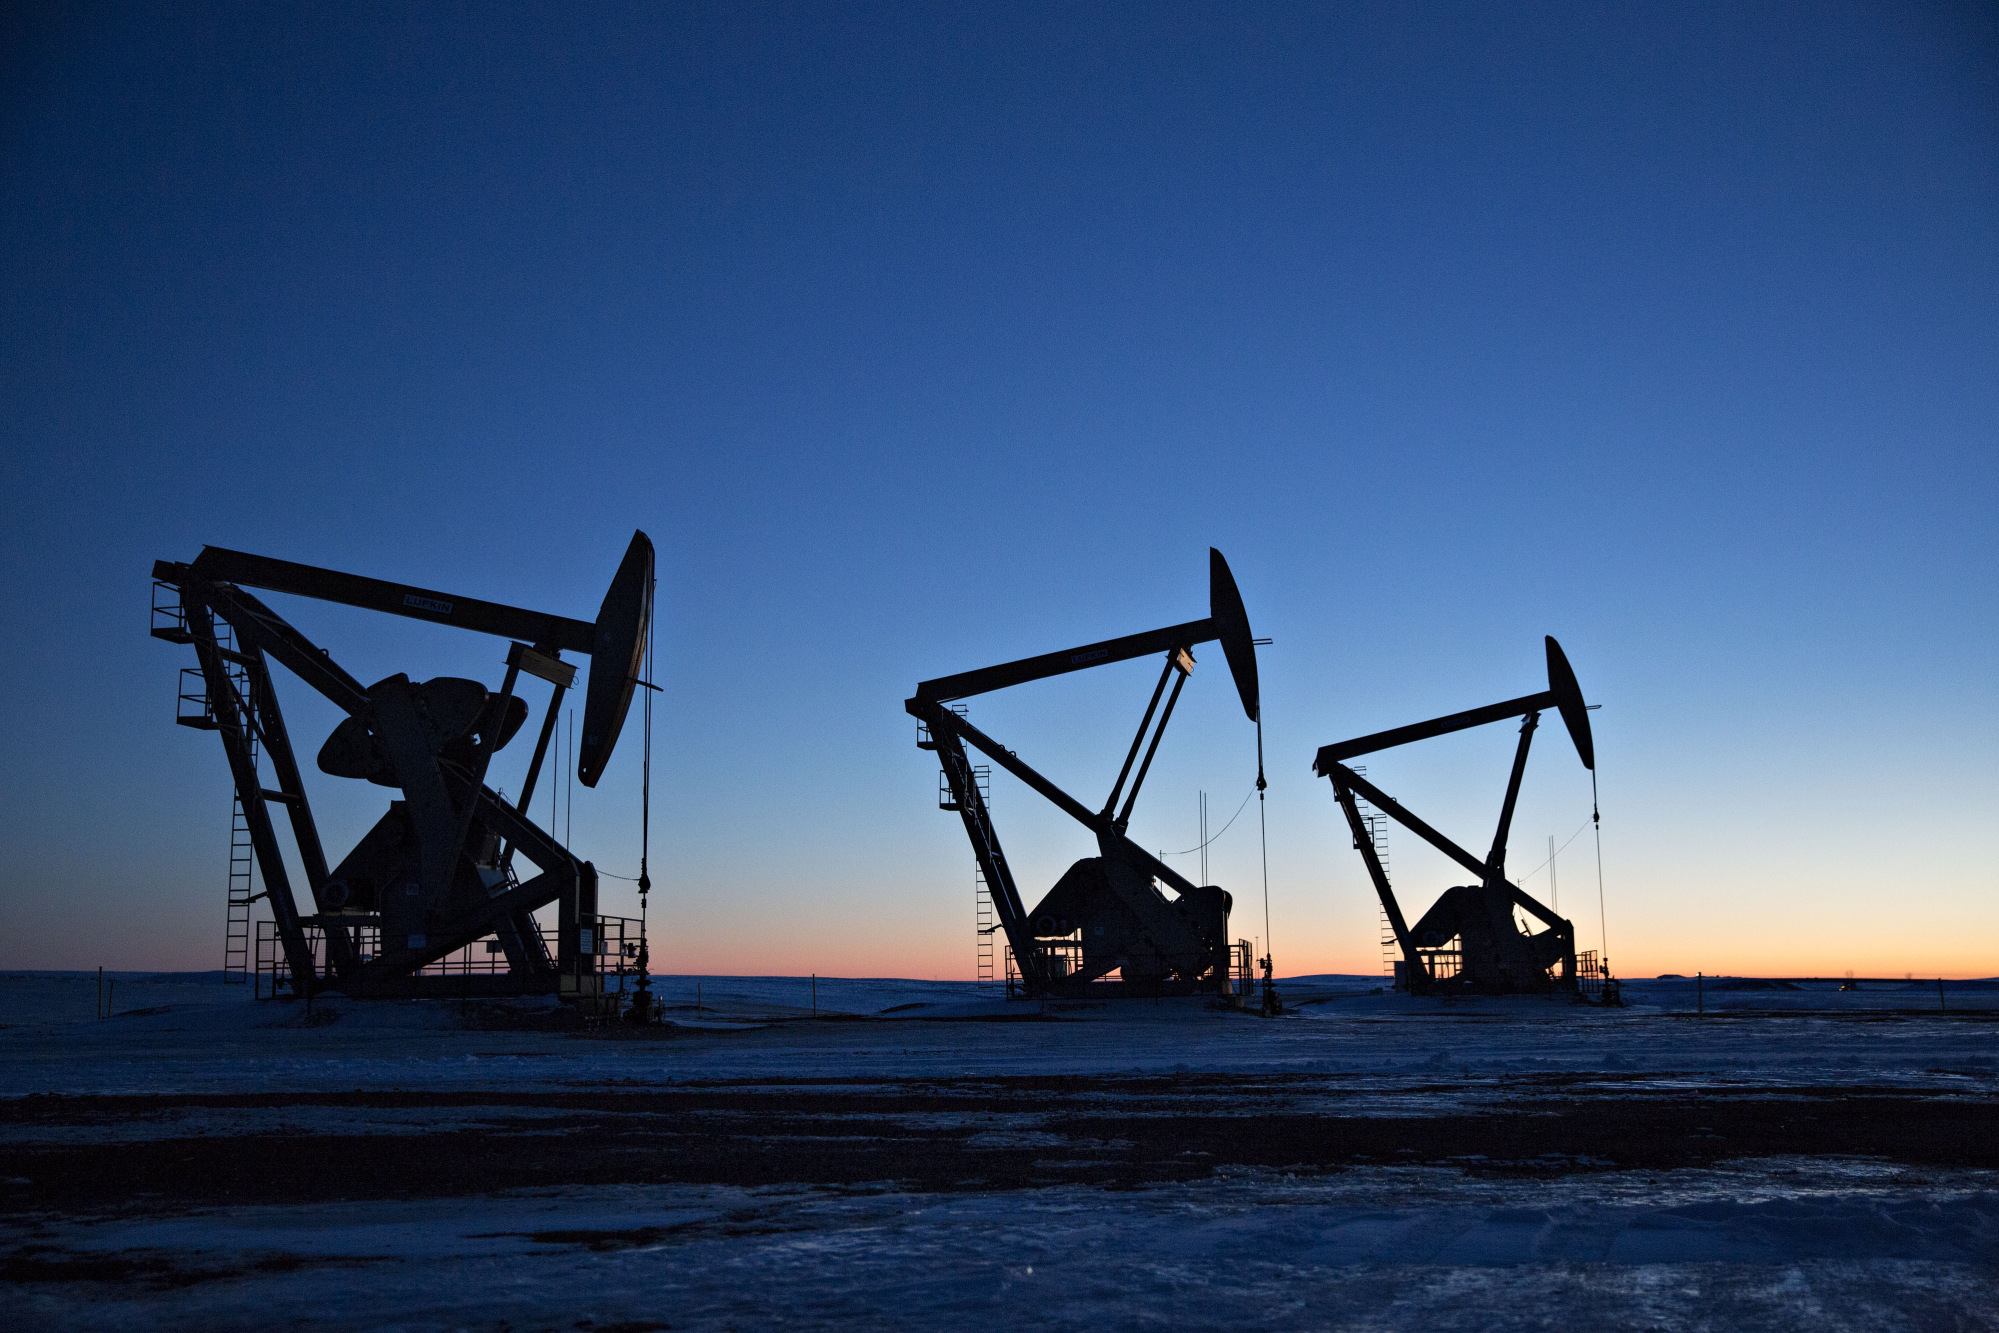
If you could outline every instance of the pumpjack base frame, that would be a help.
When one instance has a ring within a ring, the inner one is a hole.
[[[1250,965],[1251,946],[1245,941],[1239,941],[1228,949],[1228,965],[1196,979],[1163,978],[1142,980],[1053,977],[1032,988],[1017,969],[1009,953],[1006,983],[1008,1000],[1098,1001],[1198,997],[1216,1000],[1241,1008],[1256,992]]]
[[[557,978],[542,976],[522,976],[507,972],[464,976],[415,974],[383,979],[364,989],[335,978],[325,984],[324,989],[338,992],[351,999],[405,999],[516,998],[558,994]]]
[[[1247,1002],[1249,995],[1235,993],[1211,980],[1204,979],[1193,981],[1166,980],[1154,982],[1092,981],[1069,987],[1054,982],[1041,992],[1031,994],[1016,982],[1010,982],[1009,999],[1037,999],[1080,1001],[1199,997],[1229,1001],[1239,1008]]]

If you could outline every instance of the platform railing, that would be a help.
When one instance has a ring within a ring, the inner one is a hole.
[[[1585,999],[1601,1000],[1606,983],[1609,979],[1608,970],[1595,949],[1577,953],[1577,973],[1576,978],[1579,992]]]
[[[641,922],[631,918],[598,916],[594,926],[585,927],[582,953],[599,979],[596,994],[623,996],[636,981]],[[423,977],[460,977],[489,976],[509,973],[511,968],[498,935],[489,935],[425,965],[414,974]],[[293,988],[291,968],[272,920],[263,918],[256,923],[254,982],[256,997],[269,999]],[[336,927],[352,934],[362,963],[379,954],[381,929],[378,923],[359,922]],[[327,970],[326,925],[308,923],[302,927],[317,973],[329,983],[333,980]],[[553,932],[533,921],[542,949],[551,957],[555,955]]]
[[[1240,940],[1228,947],[1225,970],[1218,983],[1220,993],[1226,996],[1243,997],[1253,995],[1256,987],[1254,949],[1250,941]],[[1081,971],[1083,966],[1083,947],[1079,932],[1077,936],[1067,939],[1037,941],[1036,952],[1050,962],[1049,973],[1056,980],[1063,980]],[[1010,946],[1003,949],[1006,996],[1010,999],[1027,997],[1026,986]]]

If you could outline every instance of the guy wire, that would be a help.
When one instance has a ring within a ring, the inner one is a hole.
[[[1194,854],[1201,851],[1225,834],[1246,807],[1251,795],[1255,794],[1253,788],[1251,793],[1247,793],[1242,803],[1224,826],[1195,847],[1178,851],[1160,851],[1160,856],[1177,856]]]
[[[1260,709],[1259,705],[1257,721],[1258,776],[1256,782],[1256,790],[1259,807],[1259,821],[1264,907],[1266,926],[1264,937],[1265,957],[1269,958],[1273,956],[1271,941],[1268,883],[1267,822],[1265,813],[1264,794],[1267,784],[1264,773]]]
[[[1597,794],[1597,775],[1592,767],[1592,824],[1595,829],[1596,854],[1599,886],[1600,941],[1603,952],[1604,966],[1608,966],[1607,931],[1607,921],[1605,916],[1600,825]]]
[[[641,993],[650,982],[649,925],[649,802],[653,699],[654,687],[652,682],[654,636],[653,607],[656,579],[649,576],[646,592],[646,636],[644,660],[644,681],[642,786],[641,857],[637,887],[641,911],[638,963]]]
[[[1559,855],[1584,831],[1591,827],[1592,820],[1587,820],[1578,827],[1571,836],[1556,848],[1553,855],[1532,869],[1517,877],[1517,882],[1524,882],[1550,866]]]
[[[648,872],[650,759],[652,738],[653,688],[653,602],[657,579],[649,579],[646,597],[646,641],[644,663],[643,752],[642,771],[642,831],[640,871],[637,882],[641,902],[643,923],[646,896],[651,886]]]

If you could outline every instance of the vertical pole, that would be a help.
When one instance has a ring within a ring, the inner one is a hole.
[[[812,1010],[813,1016],[816,1017],[817,1010],[816,1005],[816,972],[811,977]]]
[[[1704,1015],[1704,974],[1697,971],[1697,1015]]]
[[[1200,882],[1203,886],[1210,882],[1208,873],[1206,792],[1202,791],[1199,795],[1198,835],[1200,844]]]
[[[1945,1000],[1943,978],[1939,976],[1938,981],[1938,985],[1940,1012],[1947,1012],[1947,1006]]]

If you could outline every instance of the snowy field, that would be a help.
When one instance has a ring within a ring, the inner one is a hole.
[[[671,1026],[643,1033],[581,1028],[552,1002],[255,1002],[213,976],[117,976],[112,1018],[96,1020],[96,974],[0,974],[0,1278],[30,1328],[655,1329],[849,1326],[931,1329],[973,1319],[1031,1328],[1938,1329],[1999,1326],[1999,983],[1897,983],[1841,993],[1835,983],[1632,982],[1622,1011],[1529,1000],[1419,1001],[1375,992],[1375,977],[1311,977],[1279,983],[1293,1015],[1271,1021],[1179,1000],[1094,1006],[1009,1004],[961,983],[819,979],[781,978],[661,978]]]

